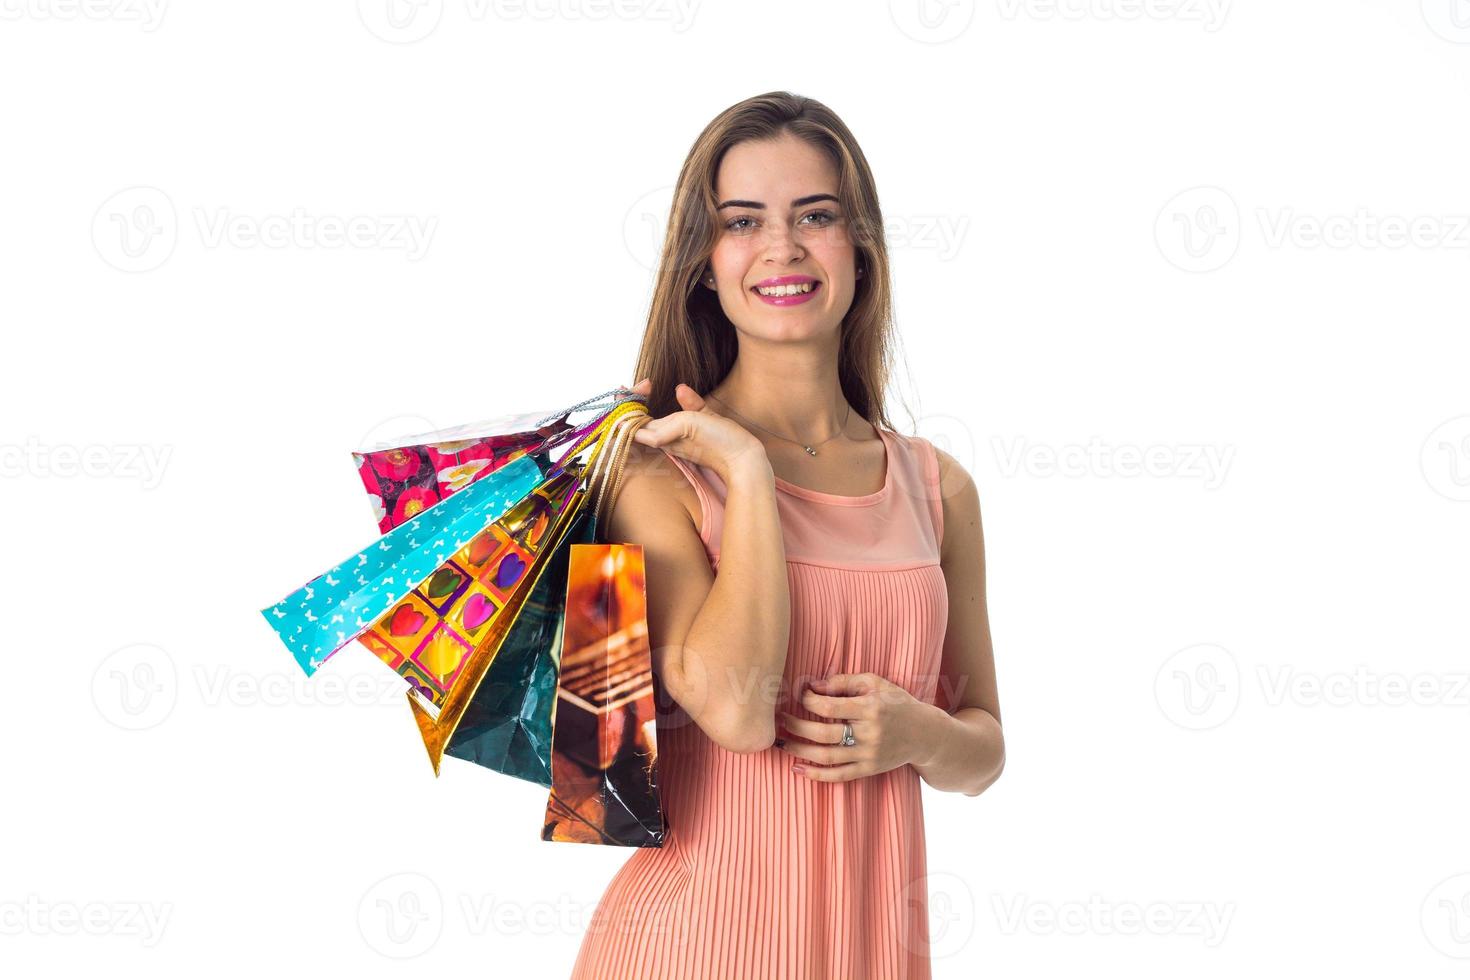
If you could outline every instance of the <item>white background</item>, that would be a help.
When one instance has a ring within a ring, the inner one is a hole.
[[[0,952],[7,975],[42,976],[567,976],[592,907],[629,851],[539,841],[545,791],[451,758],[436,781],[402,698],[371,654],[353,645],[307,682],[257,612],[376,536],[348,451],[370,437],[558,406],[632,380],[671,183],[698,130],[730,103],[780,87],[819,98],[847,120],[874,168],[888,225],[904,363],[891,400],[895,422],[955,454],[980,485],[1008,769],[980,798],[925,791],[936,977],[1464,976],[1470,965],[1467,595],[1470,536],[1469,130],[1470,6],[1463,2],[1121,0],[663,4],[490,6],[466,0],[387,5],[0,0],[5,383],[0,394],[10,681],[3,688],[5,832],[0,858]],[[365,237],[334,247],[322,234],[357,217]]]

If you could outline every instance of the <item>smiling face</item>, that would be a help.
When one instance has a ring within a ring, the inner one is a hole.
[[[745,141],[730,148],[722,159],[716,181],[719,234],[709,261],[723,311],[738,330],[768,339],[799,339],[837,331],[854,298],[856,250],[848,233],[848,220],[837,198],[838,171],[828,157],[817,148],[791,135],[772,141]]]

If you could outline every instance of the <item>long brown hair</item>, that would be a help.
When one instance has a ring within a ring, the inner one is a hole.
[[[838,172],[838,196],[863,275],[856,280],[853,302],[842,323],[838,372],[843,395],[868,422],[892,430],[884,400],[895,348],[888,254],[882,234],[883,223],[873,175],[852,133],[837,115],[817,100],[778,90],[749,98],[724,110],[709,123],[692,146],[677,178],[649,315],[633,379],[651,378],[648,413],[657,418],[681,409],[672,393],[675,383],[687,383],[702,395],[719,385],[731,368],[739,351],[736,333],[713,291],[698,286],[721,230],[717,209],[716,178],[724,154],[738,142],[796,136],[827,154]]]

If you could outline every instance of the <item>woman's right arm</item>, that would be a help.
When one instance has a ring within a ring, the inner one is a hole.
[[[771,746],[775,737],[775,707],[785,664],[789,635],[789,597],[787,573],[771,468],[763,453],[744,453],[721,474],[727,488],[718,574],[711,569],[699,532],[675,494],[684,477],[662,451],[632,441],[622,484],[609,519],[607,540],[637,543],[644,548],[649,627],[654,666],[665,690],[712,740],[731,752],[759,752]]]

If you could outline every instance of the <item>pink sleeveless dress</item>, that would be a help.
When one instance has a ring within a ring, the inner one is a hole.
[[[910,765],[848,782],[817,782],[790,770],[795,757],[774,747],[755,754],[730,753],[717,745],[672,702],[663,702],[657,728],[660,788],[668,829],[662,848],[638,848],[614,876],[592,918],[572,974],[573,980],[918,980],[930,977],[926,861],[920,777]],[[854,497],[820,493],[775,479],[790,593],[789,647],[779,708],[802,718],[820,720],[795,700],[806,679],[870,671],[900,685],[922,701],[934,703],[948,613],[946,584],[939,562],[942,520],[937,457],[929,441],[878,428],[887,450],[885,485],[875,493]],[[712,567],[718,569],[726,488],[714,472],[667,453],[693,485],[702,507],[701,537]]]

